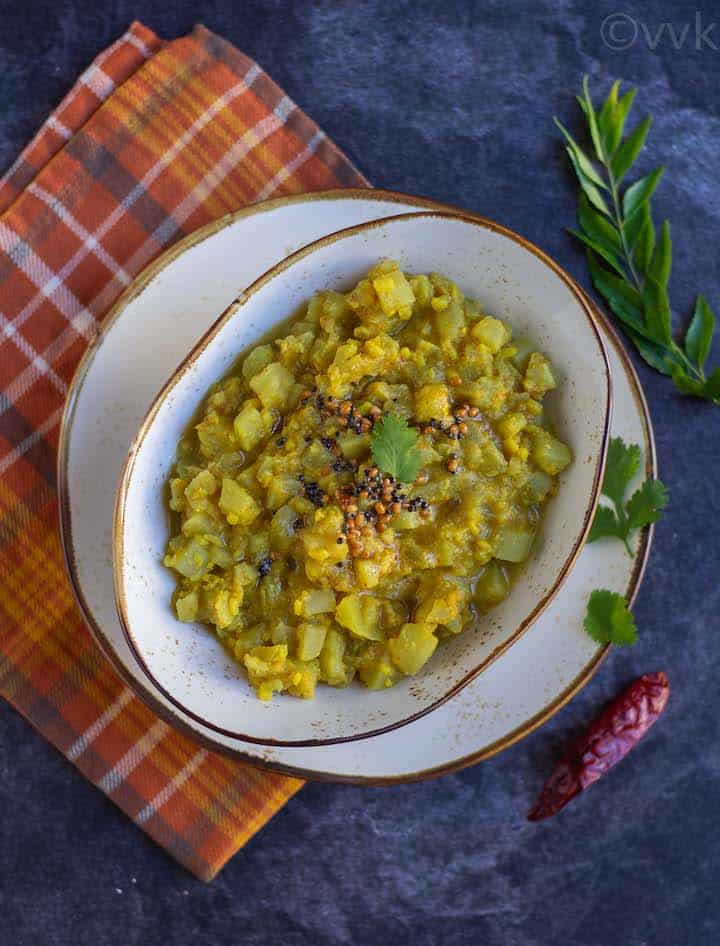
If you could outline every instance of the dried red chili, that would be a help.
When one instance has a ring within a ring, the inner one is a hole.
[[[640,676],[606,708],[557,766],[528,815],[528,820],[537,821],[550,817],[560,811],[569,801],[604,775],[621,760],[642,738],[664,710],[669,694],[669,683],[666,675],[661,671]]]

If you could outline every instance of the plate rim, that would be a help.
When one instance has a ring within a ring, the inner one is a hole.
[[[248,754],[240,748],[218,743],[178,716],[125,667],[92,614],[78,578],[73,546],[68,482],[69,442],[78,399],[86,375],[109,330],[129,304],[140,296],[154,278],[183,253],[236,222],[287,205],[325,200],[367,199],[424,208],[420,212],[444,212],[507,230],[479,214],[422,196],[373,188],[337,188],[329,190],[284,196],[246,207],[223,216],[192,232],[162,253],[142,270],[111,307],[99,327],[96,335],[81,357],[69,387],[60,425],[57,465],[57,483],[61,544],[71,590],[84,621],[101,650],[126,685],[163,720],[206,748],[221,755],[258,767],[305,780],[377,785],[400,784],[423,780],[458,771],[503,751],[531,733],[558,712],[590,681],[609,652],[610,644],[600,648],[566,687],[538,712],[504,735],[478,750],[437,766],[397,776],[372,776],[333,774],[290,765]],[[600,308],[574,279],[566,274],[572,285],[605,331],[619,357],[630,383],[631,392],[642,419],[645,442],[645,468],[648,476],[657,476],[657,456],[653,429],[647,402],[634,367],[616,331]],[[654,530],[651,525],[641,535],[626,593],[630,605],[635,600],[645,572]],[[525,244],[524,238],[509,230]]]

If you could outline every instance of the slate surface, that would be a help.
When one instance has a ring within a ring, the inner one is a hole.
[[[616,652],[572,705],[528,739],[490,762],[431,783],[388,789],[309,785],[208,887],[188,877],[4,704],[0,704],[0,942],[3,946],[227,943],[323,946],[327,944],[529,946],[715,946],[720,940],[717,840],[720,775],[717,517],[719,513],[720,412],[676,396],[667,382],[640,366],[656,428],[662,476],[673,492],[636,610],[642,641],[630,652]],[[644,167],[663,161],[669,170],[655,200],[656,214],[672,219],[676,253],[671,295],[678,314],[687,314],[694,292],[701,289],[720,311],[718,164],[720,84],[720,9],[712,3],[454,2],[180,2],[176,0],[92,4],[74,0],[1,0],[0,5],[0,167],[8,164],[86,64],[136,16],[169,38],[202,21],[255,57],[352,157],[376,185],[436,196],[498,219],[540,244],[585,283],[584,259],[562,228],[573,223],[575,189],[550,119],[555,113],[578,125],[573,96],[585,71],[604,87],[615,76],[640,86],[639,108],[656,117]],[[651,669],[666,669],[674,686],[669,711],[639,751],[553,823],[531,826],[523,816],[562,745],[628,679]]]

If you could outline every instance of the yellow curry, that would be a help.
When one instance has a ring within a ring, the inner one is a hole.
[[[549,430],[542,399],[556,384],[550,362],[525,339],[514,339],[507,324],[485,313],[452,282],[440,274],[406,275],[394,261],[381,261],[350,293],[320,292],[272,339],[245,352],[229,375],[211,387],[195,423],[181,441],[169,484],[172,527],[164,563],[178,575],[173,604],[180,621],[208,623],[241,666],[262,700],[281,690],[308,699],[319,682],[342,688],[356,677],[367,687],[380,690],[421,669],[444,638],[477,629],[480,616],[508,596],[513,570],[529,557],[543,504],[554,491],[557,475],[571,462],[571,452]],[[389,450],[412,450],[417,473],[409,483],[378,463],[380,435],[390,436],[395,428],[404,434]]]

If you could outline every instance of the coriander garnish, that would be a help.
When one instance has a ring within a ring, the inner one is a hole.
[[[653,224],[650,199],[664,171],[658,167],[621,191],[621,182],[634,163],[644,145],[651,120],[646,116],[629,135],[623,137],[625,122],[637,91],[633,88],[618,99],[619,80],[613,84],[607,99],[597,113],[594,108],[585,76],[579,102],[587,122],[595,158],[587,155],[556,117],[556,123],[566,139],[567,151],[581,187],[578,208],[579,230],[569,231],[587,246],[587,259],[593,283],[622,324],[623,329],[646,362],[660,372],[671,377],[677,389],[720,405],[720,367],[706,377],[704,369],[715,329],[715,318],[703,295],[697,294],[693,315],[681,346],[672,337],[672,317],[667,288],[671,267],[672,246],[668,221],[664,221],[658,238]]]
[[[646,479],[626,503],[625,496],[629,485],[639,468],[641,457],[640,446],[633,444],[627,445],[618,437],[610,440],[602,489],[602,494],[611,500],[614,508],[599,505],[587,541],[592,542],[603,537],[615,537],[622,541],[631,556],[632,552],[629,543],[630,533],[658,521],[668,501],[668,491],[660,479]]]
[[[620,646],[626,646],[634,644],[637,640],[637,630],[633,616],[628,607],[626,600],[621,594],[604,589],[599,589],[592,592],[588,601],[587,609],[583,624],[585,630],[592,639],[603,644],[611,643]]]
[[[414,428],[409,427],[405,419],[389,412],[383,416],[381,420],[374,425],[371,441],[373,460],[382,471],[400,482],[413,483],[419,474],[422,462],[422,456],[417,446],[418,434]]]

